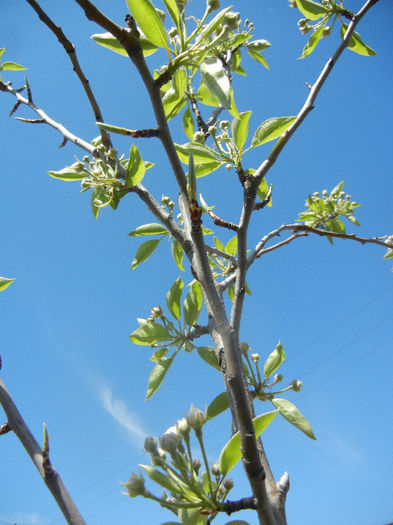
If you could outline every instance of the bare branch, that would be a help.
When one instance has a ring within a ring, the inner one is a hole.
[[[22,96],[19,92],[19,90],[13,89],[10,82],[6,83],[0,82],[0,90],[11,94],[22,104],[27,106],[41,117],[42,123],[44,122],[55,129],[62,134],[64,138],[86,151],[93,156],[97,156],[94,146],[72,133],[61,124],[52,119],[41,109],[33,103],[30,94],[30,100]],[[20,120],[24,120],[19,118],[18,118]]]
[[[15,434],[29,455],[51,493],[55,499],[57,504],[70,525],[86,525],[83,519],[65,487],[60,476],[52,466],[51,473],[47,476],[48,469],[44,468],[45,456],[30,430],[23,419],[5,386],[4,383],[0,377],[0,402],[5,412],[8,419],[8,425]],[[47,451],[48,454],[48,445],[46,445]]]
[[[212,219],[215,225],[237,232],[239,228],[238,225],[235,224],[229,221],[224,220],[219,217],[209,209],[206,210],[206,211]]]
[[[54,34],[66,52],[73,66],[73,68],[81,83],[86,94],[95,117],[95,120],[101,122],[104,120],[99,106],[91,88],[89,81],[84,74],[77,57],[75,46],[68,39],[61,28],[55,24],[40,6],[36,0],[26,0],[38,15],[40,19]],[[104,144],[107,149],[112,147],[110,136],[104,129],[100,129],[103,144]]]

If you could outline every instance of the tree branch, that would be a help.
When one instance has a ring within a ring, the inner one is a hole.
[[[34,464],[57,503],[65,518],[70,525],[86,525],[83,519],[65,487],[60,476],[50,464],[50,470],[48,464],[48,459],[49,449],[47,443],[45,454],[38,444],[30,430],[24,421],[1,378],[0,379],[0,402],[5,412],[8,419],[8,425],[15,434],[31,458]]]
[[[66,140],[71,142],[83,149],[93,156],[97,156],[96,148],[86,141],[70,132],[69,130],[59,123],[50,118],[44,111],[34,104],[31,98],[31,93],[28,99],[24,97],[16,90],[12,87],[10,82],[4,83],[0,80],[0,91],[7,92],[13,95],[18,101],[18,102],[27,106],[42,118],[38,119],[57,130]],[[30,90],[28,90],[29,94]]]
[[[95,121],[103,122],[104,120],[99,106],[91,88],[89,81],[84,74],[78,60],[75,47],[69,40],[60,27],[55,24],[40,6],[36,0],[26,0],[38,15],[40,19],[54,34],[66,52],[73,66],[73,69],[78,77],[86,94],[95,117]],[[105,129],[100,128],[102,142],[107,149],[113,146],[110,137]]]

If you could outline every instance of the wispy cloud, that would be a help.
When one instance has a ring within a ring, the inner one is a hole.
[[[2,525],[9,524],[13,525],[17,523],[19,525],[43,525],[47,523],[39,514],[35,513],[30,513],[16,512],[16,513],[4,515],[5,514],[0,514],[0,524]]]
[[[143,446],[144,440],[148,434],[144,428],[138,416],[130,410],[125,402],[121,399],[114,397],[112,390],[108,385],[100,385],[98,388],[98,394],[103,407],[114,419],[119,424],[124,428],[134,444],[138,446]]]

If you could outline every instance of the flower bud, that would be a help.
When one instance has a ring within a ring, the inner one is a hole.
[[[191,353],[194,347],[192,343],[190,341],[186,341],[184,345],[184,349],[187,353]]]
[[[191,429],[186,418],[181,418],[183,419],[179,419],[176,423],[176,430],[177,434],[181,437],[187,436],[189,433]]]
[[[153,318],[154,319],[161,317],[163,315],[163,311],[161,307],[159,305],[155,307],[152,307],[151,310],[151,315]]]
[[[231,478],[226,478],[223,483],[224,488],[228,491],[229,491],[233,488],[234,484],[233,479]]]
[[[223,131],[228,130],[230,126],[230,125],[229,121],[225,120],[222,120],[220,123],[220,129]]]
[[[223,22],[224,26],[225,26],[230,30],[234,30],[238,27],[240,19],[240,13],[230,11],[225,14]]]
[[[328,192],[325,188],[322,192],[322,196],[326,197],[328,194]]]
[[[302,387],[302,381],[298,380],[293,380],[290,385],[291,389],[296,392],[300,392],[300,391]]]
[[[145,451],[153,455],[158,455],[157,443],[157,439],[153,436],[150,436],[145,438],[144,447]]]
[[[329,36],[331,32],[331,26],[326,26],[323,31],[322,34],[322,38]]]
[[[197,473],[198,473],[201,466],[201,463],[199,459],[194,459],[192,463],[194,471]]]
[[[221,473],[220,470],[219,465],[218,463],[214,463],[211,467],[211,471],[214,476],[219,477]]]
[[[181,439],[177,434],[176,427],[172,426],[159,438],[160,448],[165,451],[170,453],[171,455],[175,453],[178,445]]]
[[[274,375],[273,380],[274,384],[275,384],[282,381],[283,379],[283,375],[280,373]]]
[[[206,5],[207,10],[210,12],[217,10],[220,8],[220,0],[207,0]]]
[[[240,350],[242,354],[247,354],[247,353],[250,349],[250,348],[247,342],[241,342],[239,346]]]
[[[200,430],[203,426],[207,420],[207,413],[191,405],[190,411],[189,412],[186,417],[189,426],[195,430]]]
[[[132,473],[127,483],[123,484],[122,485],[127,489],[129,497],[133,498],[140,495],[144,495],[146,491],[144,478],[139,474]]]
[[[204,135],[204,133],[200,131],[199,131],[195,133],[194,132],[193,141],[194,142],[204,144],[205,140]]]
[[[258,363],[260,359],[260,355],[257,353],[253,353],[252,355],[251,353],[251,358],[254,363],[256,364]]]

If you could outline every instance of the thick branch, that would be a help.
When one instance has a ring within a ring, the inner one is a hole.
[[[29,455],[51,493],[55,499],[65,518],[70,525],[85,525],[85,522],[79,512],[67,491],[58,473],[51,467],[49,476],[47,459],[22,417],[5,386],[4,383],[0,377],[0,402],[5,412],[8,419],[8,425],[14,432]]]
[[[84,74],[78,60],[75,47],[69,40],[59,26],[57,26],[43,10],[36,0],[26,0],[36,12],[41,20],[55,35],[60,43],[63,47],[72,63],[73,69],[78,77],[87,96],[95,117],[95,121],[103,122],[104,120],[99,106],[91,88],[89,81]],[[100,128],[100,130],[102,141],[106,148],[110,148],[112,146],[109,134],[104,129]]]

